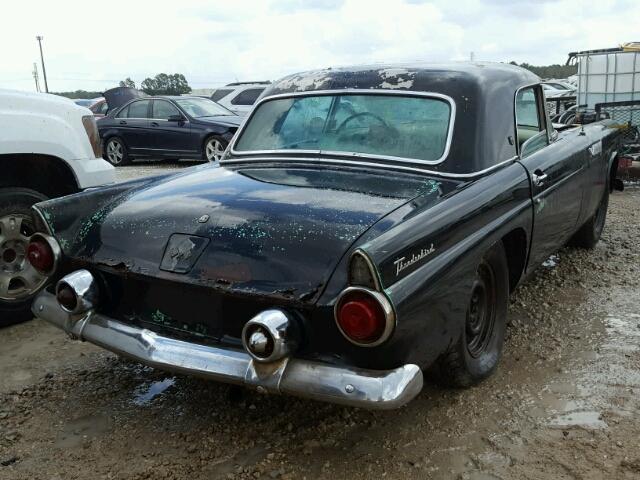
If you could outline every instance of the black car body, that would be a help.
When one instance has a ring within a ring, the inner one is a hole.
[[[150,365],[270,391],[371,408],[394,408],[410,400],[422,389],[422,370],[432,368],[445,383],[463,386],[480,381],[495,369],[502,349],[508,294],[549,255],[571,239],[587,248],[595,244],[603,228],[612,172],[616,167],[617,132],[606,121],[558,132],[548,123],[540,80],[528,71],[510,65],[457,64],[440,66],[366,67],[317,71],[288,77],[271,85],[238,134],[220,165],[206,165],[174,175],[140,180],[37,205],[36,210],[62,252],[54,277],[64,276],[53,290],[43,292],[34,303],[35,314],[86,340]]]
[[[125,164],[134,158],[174,158],[201,159],[211,161],[219,160],[241,122],[241,118],[211,100],[195,96],[154,96],[134,99],[111,111],[98,122],[99,132],[103,142],[105,159],[117,166]]]

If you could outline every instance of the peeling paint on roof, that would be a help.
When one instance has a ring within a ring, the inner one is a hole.
[[[325,88],[328,88],[331,81],[330,71],[326,70],[321,70],[315,72],[292,75],[281,80],[278,84],[278,88],[282,90],[294,90],[298,91],[315,90],[321,90]]]
[[[405,68],[389,68],[387,69],[379,70],[379,76],[384,80],[380,85],[381,88],[396,89],[411,89],[414,83],[415,73]]]

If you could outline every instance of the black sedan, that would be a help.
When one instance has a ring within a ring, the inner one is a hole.
[[[103,142],[104,158],[114,165],[118,166],[127,164],[134,158],[187,158],[218,162],[241,122],[241,117],[212,101],[201,97],[181,96],[163,96],[138,98],[115,110],[98,122],[99,132]]]

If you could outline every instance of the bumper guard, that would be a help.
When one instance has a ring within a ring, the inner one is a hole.
[[[49,322],[73,336],[144,364],[163,370],[193,375],[226,383],[249,386],[263,393],[279,393],[339,404],[370,409],[394,409],[406,404],[421,391],[423,383],[422,371],[411,363],[392,370],[381,371],[339,366],[289,357],[270,363],[257,362],[245,351],[207,346],[166,337],[149,330],[125,324],[106,316],[90,311],[81,315],[75,315],[62,309],[54,295],[45,290],[35,299],[32,309],[36,316]]]

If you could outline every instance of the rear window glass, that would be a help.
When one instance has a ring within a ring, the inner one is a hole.
[[[314,95],[268,100],[256,108],[235,147],[235,151],[266,151],[303,150],[354,153],[389,156],[427,161],[441,160],[445,154],[451,123],[452,109],[450,104],[443,99],[428,97],[368,94],[348,95]]]
[[[210,100],[217,101],[223,98],[233,91],[232,89],[217,89],[212,95]]]
[[[242,105],[249,106],[254,104],[260,95],[266,88],[251,88],[243,91],[233,98],[230,104],[237,105]]]

